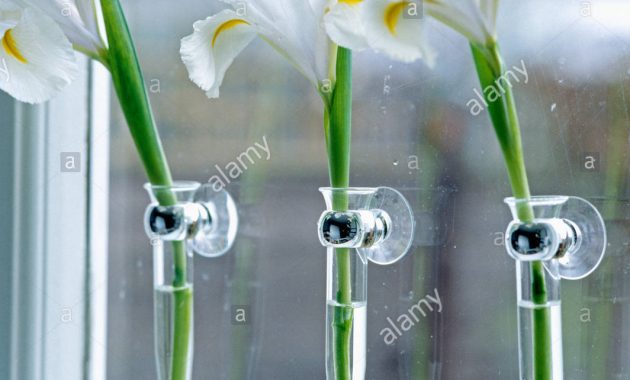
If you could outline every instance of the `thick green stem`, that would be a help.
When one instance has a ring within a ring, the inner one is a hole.
[[[336,82],[331,99],[330,110],[325,113],[325,130],[328,154],[330,180],[332,188],[348,188],[349,182],[351,131],[352,91],[352,54],[350,50],[338,47],[336,65]],[[333,322],[335,376],[336,380],[345,380],[351,378],[350,352],[353,317],[350,305],[352,301],[351,286],[352,281],[351,262],[351,253],[349,249],[336,249],[338,289],[336,296],[337,302],[345,307],[336,307]],[[333,192],[333,209],[341,211],[346,210],[348,206],[348,196],[343,192]]]
[[[514,197],[518,199],[530,199],[530,194],[525,165],[518,117],[511,87],[505,80],[505,73],[504,64],[501,58],[497,44],[493,41],[489,41],[485,46],[471,45],[473,56],[492,122],[503,153]],[[538,308],[533,312],[534,372],[537,380],[551,379],[553,367],[551,351],[551,316],[549,308]],[[538,305],[546,305],[548,298],[545,279],[545,269],[541,262],[532,262],[531,267],[531,286],[533,302]],[[534,217],[533,210],[529,202],[517,203],[517,213],[520,220],[524,222],[531,222]],[[492,86],[495,90],[499,85],[504,91],[503,97],[491,101],[484,90]]]
[[[113,84],[135,145],[150,182],[157,186],[172,186],[172,179],[153,116],[136,52],[119,0],[101,0],[101,4],[109,46],[105,60],[112,76]],[[183,292],[175,291],[174,296],[175,312],[172,367],[174,380],[185,380],[190,335],[189,333],[192,326],[192,295],[187,291]],[[174,242],[174,275],[173,286],[177,289],[186,286],[186,251],[184,242]],[[166,206],[175,204],[178,200],[170,190],[155,193],[159,203]]]

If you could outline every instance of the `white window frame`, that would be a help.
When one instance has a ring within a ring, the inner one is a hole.
[[[0,347],[0,378],[14,380],[34,380],[73,379],[104,380],[106,375],[107,259],[109,151],[109,76],[103,67],[83,59],[79,62],[83,69],[77,80],[66,90],[47,104],[33,106],[16,102],[5,96],[0,99],[0,110],[14,108],[14,113],[0,112],[2,158],[6,155],[13,165],[0,165],[0,194],[6,194],[0,200],[6,214],[0,225],[0,238],[4,243],[0,255],[3,264],[0,268],[0,335],[8,343]],[[62,152],[78,152],[80,156],[80,172],[62,172]]]

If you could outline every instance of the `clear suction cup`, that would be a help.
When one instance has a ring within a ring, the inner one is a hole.
[[[209,216],[209,223],[205,223],[201,229],[196,233],[191,242],[194,251],[200,255],[206,257],[216,257],[221,256],[227,252],[233,245],[236,235],[238,223],[238,215],[235,203],[233,199],[228,192],[223,189],[219,191],[215,191],[211,185],[207,184],[200,187],[197,191],[194,198],[196,203],[204,207]]]
[[[505,199],[510,208],[515,219],[508,227],[506,234],[506,248],[509,254],[517,260],[524,261],[542,260],[549,273],[557,273],[561,278],[573,280],[584,278],[594,271],[602,260],[606,247],[606,231],[604,222],[598,210],[590,203],[582,198],[561,196],[547,196],[543,197],[533,197],[529,200],[516,200],[512,198]],[[522,223],[518,218],[518,212],[527,202],[532,207],[535,219],[530,223]]]
[[[412,209],[408,202],[401,193],[394,189],[387,187],[379,187],[373,194],[368,204],[368,208],[381,211],[388,216],[389,227],[386,238],[379,244],[372,247],[364,248],[358,248],[358,250],[364,252],[370,261],[376,264],[383,265],[388,265],[396,262],[405,256],[412,244],[414,236],[415,223]]]
[[[599,265],[603,258],[606,248],[607,236],[604,221],[598,210],[590,203],[584,199],[577,197],[569,197],[567,201],[560,211],[560,217],[571,224],[576,231],[576,242],[572,248],[568,250],[565,254],[558,258],[559,265],[558,267],[560,276],[565,279],[570,279],[574,280],[584,278],[593,272]]]
[[[319,225],[319,235],[320,241],[325,247],[344,248],[355,248],[373,262],[380,265],[386,265],[394,263],[402,258],[409,251],[414,237],[414,219],[412,210],[406,199],[396,190],[385,187],[378,188],[350,188],[346,189],[324,188],[320,189],[326,200],[328,211],[324,212],[320,218]]]

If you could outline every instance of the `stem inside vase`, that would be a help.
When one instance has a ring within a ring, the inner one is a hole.
[[[330,104],[326,106],[326,112],[324,118],[325,132],[328,154],[330,178],[331,186],[335,188],[347,188],[349,184],[351,128],[352,98],[352,54],[350,50],[339,47],[336,53],[335,72],[336,80]],[[354,316],[354,311],[351,304],[353,275],[351,268],[353,252],[347,249],[329,249],[328,258],[328,267],[333,266],[331,261],[336,262],[334,276],[338,284],[338,288],[334,297],[337,304],[327,311],[333,314],[332,320],[327,320],[327,329],[332,328],[332,357],[334,370],[331,374],[327,363],[327,379],[348,380],[352,378],[351,359],[351,332],[353,328]],[[344,192],[333,194],[332,202],[333,209],[341,211],[347,210],[348,204],[348,194]]]

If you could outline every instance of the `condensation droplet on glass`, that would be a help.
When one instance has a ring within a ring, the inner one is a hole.
[[[203,273],[202,276],[202,280],[206,282],[209,281],[210,277],[209,274],[205,273]]]
[[[125,290],[121,290],[118,295],[119,295],[120,300],[121,299],[125,299],[126,297],[126,292]]]
[[[384,85],[383,94],[385,95],[389,95],[391,89],[389,85]]]
[[[557,106],[557,103],[553,103],[550,108],[551,112],[554,112]]]
[[[396,160],[394,162],[393,160],[393,165],[396,166],[398,166],[399,162],[400,161]]]

